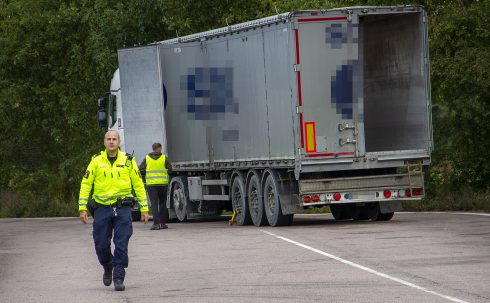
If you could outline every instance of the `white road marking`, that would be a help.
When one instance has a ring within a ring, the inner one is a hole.
[[[450,296],[446,295],[430,290],[426,288],[401,279],[395,277],[390,275],[379,272],[375,270],[355,263],[336,256],[320,250],[298,242],[275,234],[264,230],[260,230],[263,232],[278,239],[282,240],[311,251],[335,260],[345,264],[368,272],[390,280],[413,288],[424,292],[429,293],[448,300],[454,302],[463,303],[467,303],[469,302]]]
[[[440,214],[459,215],[466,215],[479,216],[483,216],[490,217],[490,213],[479,213],[461,212],[396,212],[397,216],[399,214]]]
[[[481,216],[490,217],[490,213],[480,213],[460,212],[426,212],[428,211],[422,212],[409,212],[401,211],[403,212],[398,212],[394,213],[397,215],[410,214],[438,214],[457,215],[464,215]],[[314,213],[312,214],[295,214],[295,218],[297,216],[312,216],[325,215],[330,213]]]

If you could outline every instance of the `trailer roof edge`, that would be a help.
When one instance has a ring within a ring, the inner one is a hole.
[[[225,35],[266,25],[281,22],[289,22],[294,16],[306,13],[317,12],[321,12],[325,13],[332,12],[338,12],[349,13],[347,11],[369,9],[388,9],[411,8],[424,10],[423,6],[419,5],[401,5],[397,6],[361,6],[347,7],[328,9],[304,10],[293,11],[279,14],[263,18],[241,23],[207,31],[184,36],[161,41],[152,43],[152,44],[169,45],[188,42],[195,42],[204,39],[221,35]]]

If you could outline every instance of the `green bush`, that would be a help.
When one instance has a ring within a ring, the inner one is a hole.
[[[435,146],[433,164],[428,177],[429,196],[426,200],[408,208],[442,210],[487,210],[490,185],[490,84],[490,14],[490,1],[464,0],[270,0],[178,1],[174,0],[106,1],[11,0],[0,3],[0,118],[0,216],[18,217],[60,215],[76,215],[76,204],[80,181],[90,157],[102,147],[102,133],[96,129],[97,98],[107,91],[113,73],[117,66],[117,48],[144,44],[232,24],[291,10],[367,5],[423,4],[429,15],[429,29],[432,99],[435,110],[433,131]],[[308,212],[319,212],[323,209],[313,209]]]

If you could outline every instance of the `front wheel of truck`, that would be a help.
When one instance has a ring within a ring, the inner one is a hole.
[[[170,198],[171,196],[171,204],[175,212],[177,219],[181,222],[186,222],[188,217],[187,212],[188,199],[187,198],[186,187],[182,178],[177,178],[177,180],[172,184]]]

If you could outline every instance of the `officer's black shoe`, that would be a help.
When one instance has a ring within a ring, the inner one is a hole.
[[[110,286],[112,282],[112,270],[104,270],[103,279],[103,284],[106,286]]]
[[[123,283],[123,280],[119,279],[115,279],[117,280],[114,280],[114,285],[115,291],[124,291],[125,289],[125,287]]]

